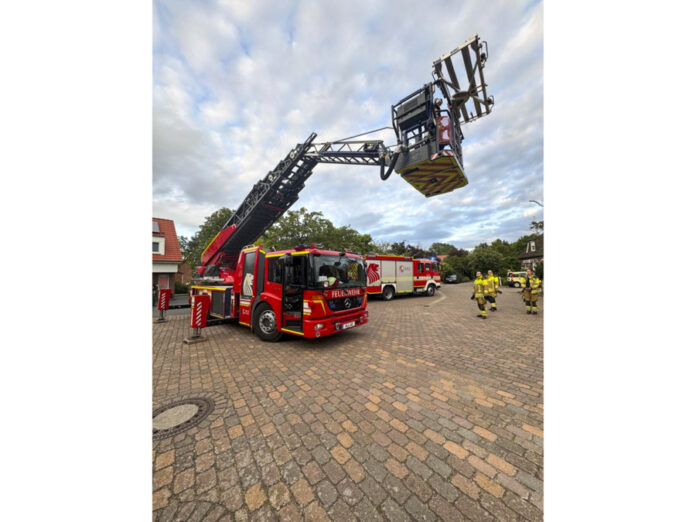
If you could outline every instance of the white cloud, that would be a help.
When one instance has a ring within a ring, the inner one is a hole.
[[[424,246],[443,240],[467,247],[498,237],[513,240],[529,231],[529,199],[543,199],[542,5],[538,3],[469,2],[455,8],[448,2],[401,2],[397,4],[361,1],[337,3],[302,1],[296,3],[219,1],[219,2],[175,1],[155,2],[153,117],[153,213],[176,220],[179,233],[191,235],[206,215],[223,206],[236,208],[253,185],[314,130],[318,141],[337,139],[390,124],[390,105],[429,81],[432,60],[477,33],[488,42],[490,55],[485,71],[489,92],[495,95],[496,104],[491,115],[464,128],[464,165],[470,185],[449,194],[426,199],[395,174],[385,182],[379,181],[378,168],[318,165],[295,206],[321,211],[338,226],[349,224],[379,240],[421,242]],[[393,131],[378,134],[388,144],[394,144]]]

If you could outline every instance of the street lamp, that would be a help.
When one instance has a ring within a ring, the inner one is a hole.
[[[529,202],[532,202],[537,204],[543,208],[545,206],[539,202],[535,200],[529,200]]]

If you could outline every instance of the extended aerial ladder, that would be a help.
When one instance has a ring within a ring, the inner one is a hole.
[[[380,178],[386,181],[394,170],[405,180],[427,197],[447,193],[468,184],[462,165],[462,123],[468,123],[490,113],[494,102],[493,97],[487,95],[486,86],[483,76],[483,68],[487,59],[487,44],[476,35],[466,42],[433,62],[433,80],[396,103],[391,108],[392,127],[396,135],[396,145],[386,146],[382,140],[354,140],[350,138],[333,142],[315,143],[316,133],[312,133],[304,142],[295,146],[277,166],[255,185],[219,233],[204,251],[197,271],[199,276],[216,279],[222,266],[234,268],[239,253],[243,247],[254,242],[294,204],[317,163],[380,166]],[[452,60],[457,54],[462,56],[466,80],[463,85],[459,83]],[[438,91],[442,97],[436,97]]]

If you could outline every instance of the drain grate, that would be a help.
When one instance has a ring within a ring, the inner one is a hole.
[[[201,422],[212,412],[215,407],[214,400],[207,398],[190,398],[173,402],[158,408],[153,411],[153,440],[159,440],[179,434],[197,425]]]

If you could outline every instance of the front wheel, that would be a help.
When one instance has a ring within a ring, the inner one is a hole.
[[[254,315],[254,319],[253,323],[255,332],[262,341],[269,342],[274,342],[281,338],[282,333],[278,331],[276,316],[272,308],[266,303],[262,303],[258,307]]]
[[[434,296],[435,292],[435,286],[433,285],[429,285],[426,291],[427,296],[431,297]]]
[[[393,287],[389,286],[387,286],[383,289],[382,294],[382,298],[386,301],[392,300],[395,294]]]
[[[514,285],[514,287],[519,288],[521,287],[521,283],[519,282],[515,282]]]

